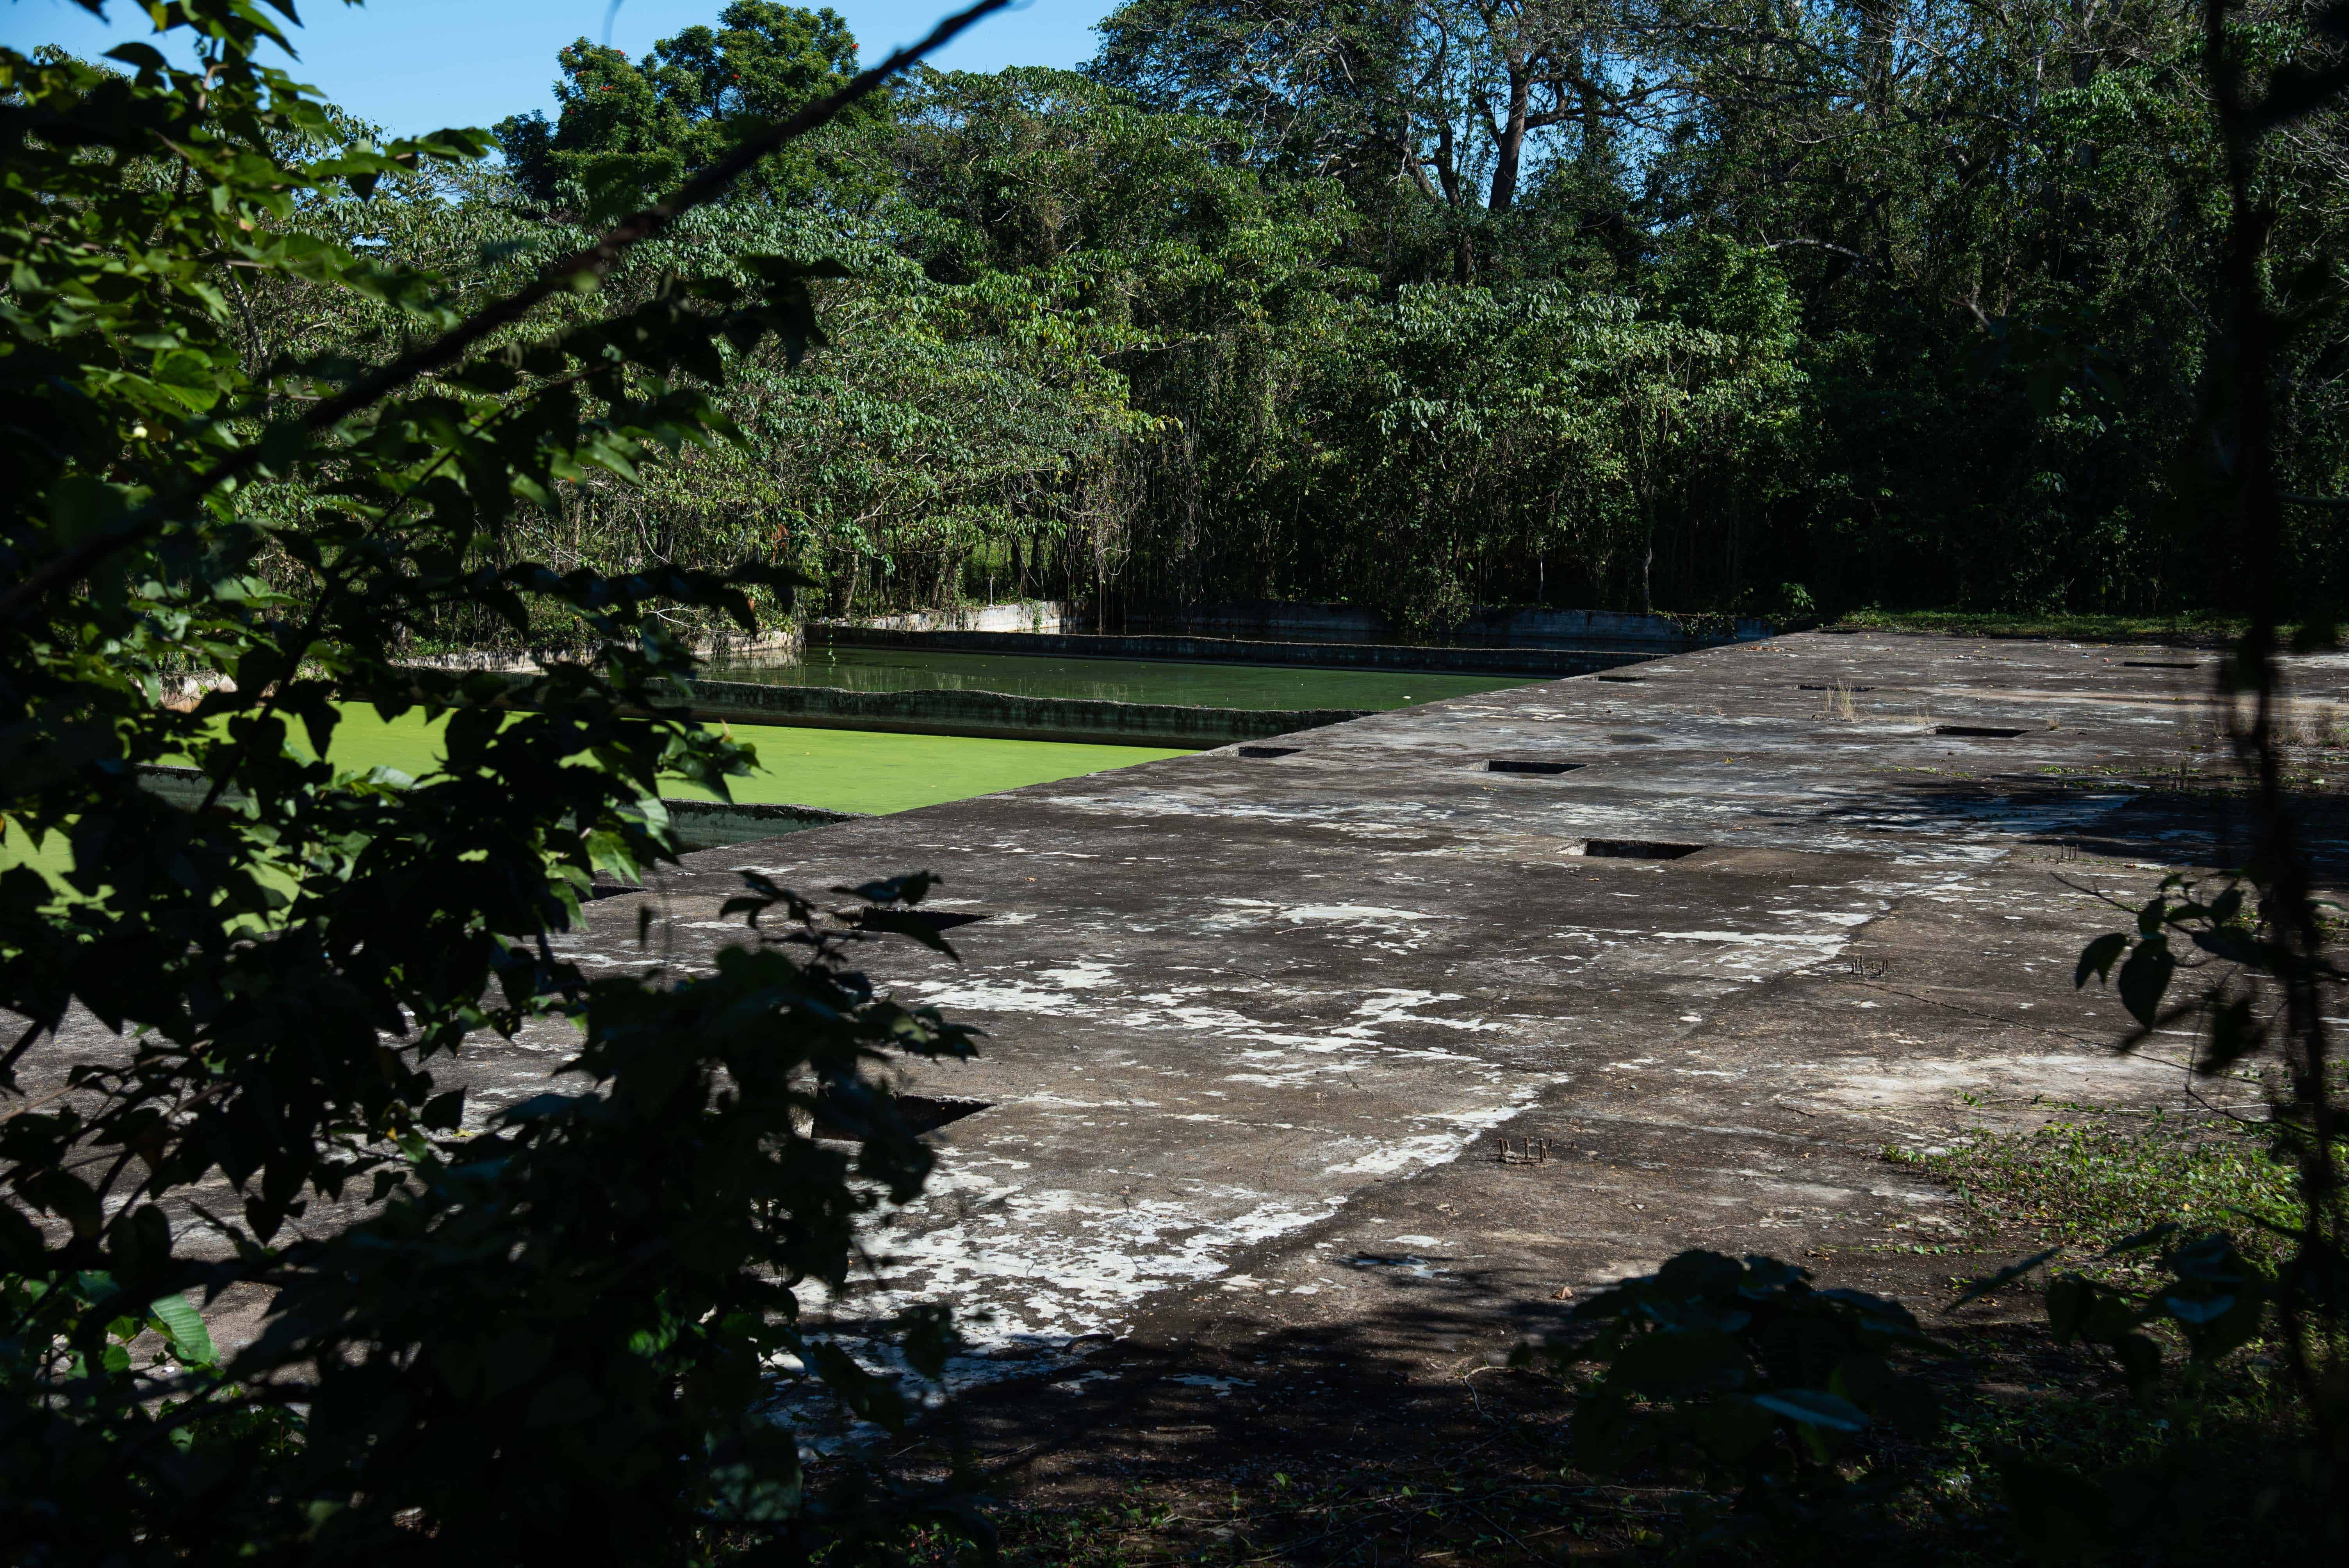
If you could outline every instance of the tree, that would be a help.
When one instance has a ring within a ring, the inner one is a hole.
[[[677,851],[657,795],[664,776],[722,789],[752,757],[664,703],[692,664],[658,614],[674,604],[753,620],[752,593],[789,589],[794,574],[760,556],[719,569],[555,570],[509,550],[517,523],[595,469],[626,476],[673,449],[731,438],[714,393],[770,337],[795,355],[814,335],[804,263],[746,256],[736,276],[676,273],[609,315],[566,308],[750,165],[919,57],[907,51],[730,149],[685,187],[480,308],[460,312],[440,279],[321,239],[316,216],[482,154],[479,132],[376,144],[355,138],[255,53],[284,37],[250,0],[187,0],[165,19],[194,42],[195,69],[129,43],[105,66],[0,49],[0,242],[10,267],[0,381],[15,485],[0,509],[0,1004],[17,1022],[1,1054],[0,1445],[0,1533],[31,1561],[408,1560],[430,1541],[490,1560],[688,1561],[720,1532],[807,1548],[828,1517],[803,1491],[792,1435],[759,1413],[787,1356],[874,1419],[895,1419],[895,1391],[799,1329],[794,1287],[844,1275],[855,1216],[882,1194],[910,1195],[927,1165],[877,1073],[895,1055],[966,1052],[967,1030],[880,997],[846,963],[854,943],[895,933],[942,945],[919,874],[840,891],[833,913],[754,878],[733,905],[747,936],[708,972],[589,979],[555,949],[600,874],[626,876]],[[404,668],[402,636],[451,609],[528,624],[532,600],[556,602],[594,633],[594,657],[554,669],[510,710],[490,683]],[[381,364],[257,343],[223,270],[392,312],[403,347]],[[434,1075],[471,1037],[538,1024],[578,1030],[578,1049],[544,1094],[484,1119]],[[445,718],[446,764],[420,780],[319,761],[349,703]],[[266,1331],[223,1359],[190,1300],[243,1284],[271,1293]],[[211,782],[192,811],[140,789],[141,765],[191,758]],[[287,1222],[340,1198],[367,1206],[356,1224],[305,1238]],[[921,1317],[907,1345],[935,1367],[943,1325]],[[40,870],[21,853],[61,839],[70,864]],[[129,1345],[149,1327],[168,1355],[140,1366]],[[941,24],[928,49],[991,7]]]
[[[839,88],[855,71],[857,46],[843,19],[829,8],[814,12],[769,0],[730,0],[716,28],[698,25],[657,42],[641,63],[581,37],[558,53],[557,119],[551,127],[541,111],[509,118],[495,128],[499,144],[519,187],[542,208],[566,206],[565,183],[598,211],[616,211],[709,165],[739,137],[775,121]],[[820,159],[797,150],[757,171],[745,188],[776,201],[805,196],[820,184]],[[886,116],[887,98],[875,97],[851,108],[844,119],[850,128]]]
[[[1593,0],[1392,0],[1366,5],[1267,0],[1195,6],[1135,0],[1102,22],[1103,50],[1090,70],[1154,107],[1216,115],[1247,128],[1256,154],[1271,167],[1342,179],[1358,204],[1374,211],[1410,193],[1446,212],[1444,253],[1458,283],[1477,271],[1482,217],[1511,210],[1543,145],[1570,131],[1589,157],[1604,160],[1605,123],[1644,88],[1612,69],[1617,18]]]

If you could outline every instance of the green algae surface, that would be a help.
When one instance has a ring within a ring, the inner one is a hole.
[[[757,748],[759,771],[730,781],[730,798],[739,802],[798,804],[839,810],[885,814],[1187,754],[1180,749],[735,724],[726,727],[733,738]],[[337,766],[357,769],[384,765],[419,778],[439,764],[439,725],[428,725],[419,710],[386,722],[368,707],[347,706],[329,753]],[[710,799],[709,793],[671,779],[662,784],[664,796]]]
[[[730,798],[739,802],[794,804],[880,815],[1187,754],[1182,750],[1129,746],[1030,741],[738,724],[728,727],[733,738],[757,748],[758,772],[730,780]],[[329,751],[336,766],[357,771],[382,765],[420,779],[440,762],[440,722],[428,724],[419,709],[388,721],[364,705],[347,705]],[[0,843],[0,868],[28,863],[54,877],[70,868],[70,852],[63,836],[53,834],[35,851],[20,826],[11,823]],[[675,780],[664,780],[661,792],[675,798],[711,798],[711,794]],[[307,752],[299,726],[294,726],[294,744]]]

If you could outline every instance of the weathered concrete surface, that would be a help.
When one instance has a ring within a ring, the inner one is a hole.
[[[2158,781],[2202,766],[2208,675],[2173,650],[1807,634],[1402,710],[1288,738],[1292,755],[1253,760],[1230,748],[694,855],[644,896],[663,919],[651,954],[636,944],[638,897],[606,898],[566,946],[592,969],[699,962],[738,930],[716,915],[746,865],[808,891],[925,866],[947,878],[939,903],[989,917],[956,934],[965,963],[877,950],[879,978],[990,1030],[981,1060],[907,1071],[915,1088],[991,1104],[943,1130],[936,1189],[875,1233],[876,1275],[831,1309],[846,1320],[926,1296],[951,1300],[978,1346],[963,1380],[1059,1369],[1107,1336],[1229,1346],[1309,1332],[1402,1366],[1434,1365],[1561,1311],[1555,1300],[1698,1243],[1805,1258],[1837,1281],[1917,1296],[1946,1280],[1955,1224],[1948,1194],[1882,1157],[1886,1146],[1932,1147],[1975,1119],[2029,1116],[2032,1096],[2166,1102],[2184,1088],[2175,1047],[2117,1058],[2118,1005],[2070,985],[2077,949],[2171,867],[2224,860],[2226,824]],[[539,1090],[570,1045],[554,1026],[462,1062],[474,1116]],[[2302,663],[2302,718],[2349,695],[2349,660]],[[1592,855],[1593,841],[1706,846],[1673,861]],[[1501,1138],[1550,1140],[1547,1164],[1502,1163]],[[1487,772],[1494,758],[1580,764],[1557,775]],[[2008,739],[1937,734],[1949,725],[2022,731]],[[2337,822],[2319,848],[2349,863]]]
[[[883,1267],[844,1313],[950,1299],[987,1355],[966,1376],[1052,1366],[1079,1336],[1249,1325],[1376,1324],[1438,1344],[1537,1317],[1556,1295],[1648,1267],[1687,1243],[1841,1258],[1838,1281],[1916,1290],[1955,1231],[1948,1195],[1881,1157],[1886,1145],[1931,1147],[1966,1120],[2038,1096],[2157,1101],[2180,1090],[2175,1055],[2114,1056],[2118,1006],[2070,984],[2078,947],[2171,865],[2211,862],[2222,828],[2147,786],[2193,760],[2204,680],[2171,651],[1816,634],[1677,656],[1619,676],[1569,680],[1415,707],[1289,738],[1293,755],[1250,760],[1226,749],[693,857],[658,890],[677,959],[692,964],[730,936],[714,912],[745,865],[806,890],[925,866],[947,877],[940,904],[988,916],[957,934],[964,964],[897,954],[877,971],[899,990],[989,1029],[981,1060],[907,1073],[921,1089],[992,1104],[945,1130],[936,1189],[875,1237]],[[634,899],[612,899],[569,948],[591,966],[640,964]],[[1593,840],[1706,846],[1668,861],[1586,854]],[[1499,1139],[1552,1139],[1547,1164],[1501,1163]],[[2312,661],[2299,677],[2313,696],[2344,695],[2342,665]],[[1494,758],[1581,763],[1557,776],[1485,772]],[[477,1099],[533,1092],[535,1075],[489,1071]],[[1940,735],[1948,725],[2020,729],[2011,739]]]

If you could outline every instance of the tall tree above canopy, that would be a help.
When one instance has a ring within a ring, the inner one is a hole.
[[[1245,129],[1255,156],[1272,168],[1343,179],[1364,210],[1395,209],[1408,226],[1432,211],[1444,237],[1437,250],[1461,282],[1481,271],[1475,232],[1485,214],[1509,211],[1549,152],[1572,152],[1585,165],[1602,167],[1624,108],[1653,89],[1621,46],[1629,26],[1616,0],[1217,0],[1196,5],[1176,0],[1132,0],[1102,23],[1103,50],[1089,70],[1152,108],[1213,116]]]
[[[1103,46],[1087,73],[1131,93],[1151,110],[1213,116],[1246,128],[1257,157],[1290,169],[1339,176],[1392,172],[1402,139],[1396,95],[1412,6],[1404,0],[1130,0],[1099,24]]]
[[[657,42],[640,62],[581,37],[558,53],[557,118],[552,125],[540,111],[507,118],[495,131],[515,181],[533,201],[553,208],[583,197],[591,207],[616,208],[710,164],[747,131],[778,119],[838,88],[856,71],[857,45],[843,18],[828,7],[815,11],[763,0],[732,0],[719,15],[718,26],[696,26]],[[763,169],[745,188],[777,200],[805,192],[818,171],[812,156],[802,151]],[[875,96],[843,116],[847,124],[870,123],[889,112],[885,100]]]

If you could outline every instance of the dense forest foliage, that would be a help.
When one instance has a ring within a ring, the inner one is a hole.
[[[631,267],[624,290],[752,252],[792,254],[833,274],[816,291],[828,343],[793,366],[779,347],[726,394],[743,438],[634,474],[584,472],[536,520],[550,560],[708,562],[786,541],[834,614],[1036,593],[1087,603],[1106,625],[1138,601],[1353,600],[1435,631],[1477,603],[1795,613],[1869,605],[2160,613],[2230,607],[2240,593],[2181,466],[2205,378],[2225,201],[2194,18],[2151,0],[1133,0],[1102,24],[1100,55],[1081,71],[923,72],[806,143]],[[560,52],[556,112],[508,119],[498,161],[299,219],[442,274],[460,294],[494,289],[854,68],[856,44],[836,14],[738,0],[636,60],[583,39]],[[2282,401],[2295,612],[2323,614],[2344,587],[2339,511],[2320,504],[2349,485],[2339,329],[2298,338]],[[2275,284],[2306,309],[2329,309],[2345,233],[2343,125],[2320,115],[2269,143],[2257,179],[2279,212]],[[377,329],[285,298],[251,304],[255,357],[318,351]],[[2309,37],[2283,4],[2248,35],[2282,56]]]

